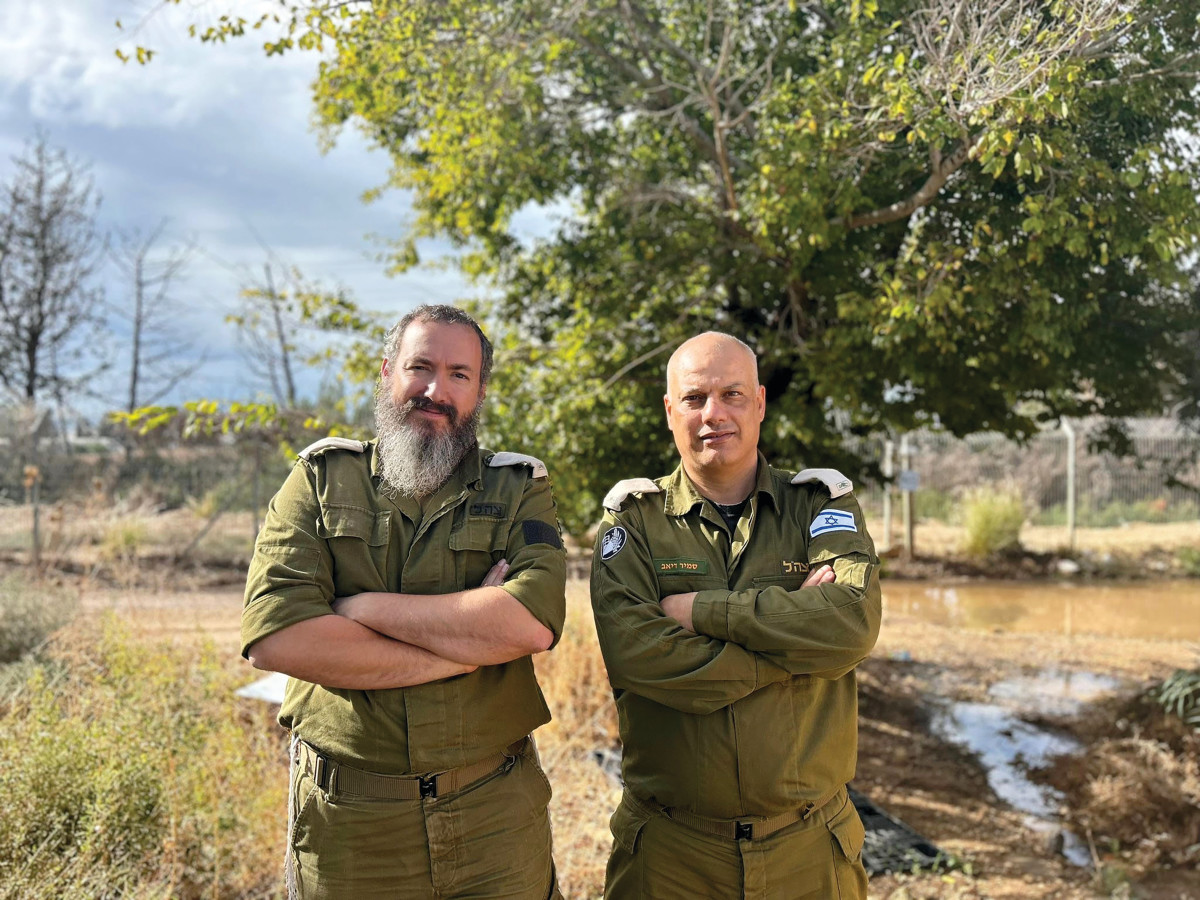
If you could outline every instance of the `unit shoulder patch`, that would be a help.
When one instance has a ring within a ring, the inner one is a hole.
[[[605,532],[600,545],[601,559],[606,561],[611,559],[618,554],[627,542],[627,533],[624,527],[618,525],[610,528]]]
[[[622,480],[616,483],[605,496],[602,502],[603,507],[614,512],[619,512],[624,502],[631,493],[658,493],[662,490],[655,482],[648,478],[642,477]]]
[[[513,452],[502,451],[494,454],[488,461],[488,467],[527,465],[533,469],[532,476],[534,479],[547,477],[548,471],[544,463],[535,457],[529,455]]]
[[[821,482],[829,489],[831,498],[835,499],[853,491],[853,482],[836,469],[828,468],[808,468],[799,472],[792,478],[790,483],[795,484],[814,482]]]
[[[299,451],[299,457],[307,461],[311,459],[313,455],[331,449],[339,449],[357,453],[363,453],[366,447],[366,443],[361,441],[346,438],[329,436],[318,440]]]

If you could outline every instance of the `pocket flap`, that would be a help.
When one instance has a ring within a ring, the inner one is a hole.
[[[507,543],[507,522],[489,518],[467,519],[461,527],[451,532],[448,543],[449,548],[453,550],[477,550],[487,552],[506,549]]]
[[[358,507],[329,505],[322,508],[321,517],[317,523],[317,535],[322,538],[339,537],[348,537],[360,539],[372,546],[379,546],[387,544],[391,511],[383,511],[376,513]]]
[[[631,803],[627,796],[624,796],[610,819],[610,829],[617,843],[627,852],[631,854],[635,852],[639,834],[649,818],[649,814]]]
[[[827,821],[826,825],[837,841],[844,855],[852,862],[857,861],[861,854],[865,839],[865,829],[852,802],[847,798],[843,806],[832,818]]]

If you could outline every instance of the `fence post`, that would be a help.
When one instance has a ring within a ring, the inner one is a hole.
[[[39,488],[41,476],[39,468],[35,465],[27,465],[24,470],[25,484],[30,499],[32,510],[31,560],[35,572],[40,571],[40,499]]]
[[[1068,537],[1068,549],[1073,552],[1075,548],[1076,532],[1076,431],[1067,420],[1063,419],[1061,423],[1062,430],[1066,433],[1067,439],[1066,510]]]
[[[880,552],[885,553],[891,550],[892,542],[892,500],[893,488],[892,479],[894,472],[894,442],[890,439],[885,441],[882,465],[882,472],[884,479],[882,506],[882,513],[883,525]]]
[[[904,551],[906,559],[911,560],[915,557],[914,522],[914,508],[913,490],[902,490],[902,513],[904,533]],[[908,433],[901,436],[900,447],[901,470],[907,472],[912,470],[912,451]]]

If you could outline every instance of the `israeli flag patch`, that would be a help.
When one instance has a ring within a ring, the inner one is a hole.
[[[810,526],[810,537],[815,538],[833,532],[858,532],[852,512],[836,510],[824,510],[812,522]]]

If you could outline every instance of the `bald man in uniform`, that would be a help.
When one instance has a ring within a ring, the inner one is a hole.
[[[590,588],[599,637],[619,713],[625,792],[610,822],[614,839],[604,894],[610,900],[707,897],[777,900],[865,898],[867,878],[861,860],[864,829],[846,791],[857,756],[857,699],[854,669],[875,644],[880,621],[879,562],[849,481],[832,469],[808,469],[795,475],[772,468],[757,448],[766,401],[752,350],[732,336],[709,331],[683,343],[669,360],[665,412],[682,462],[669,477],[621,481],[609,492],[597,540]]]

